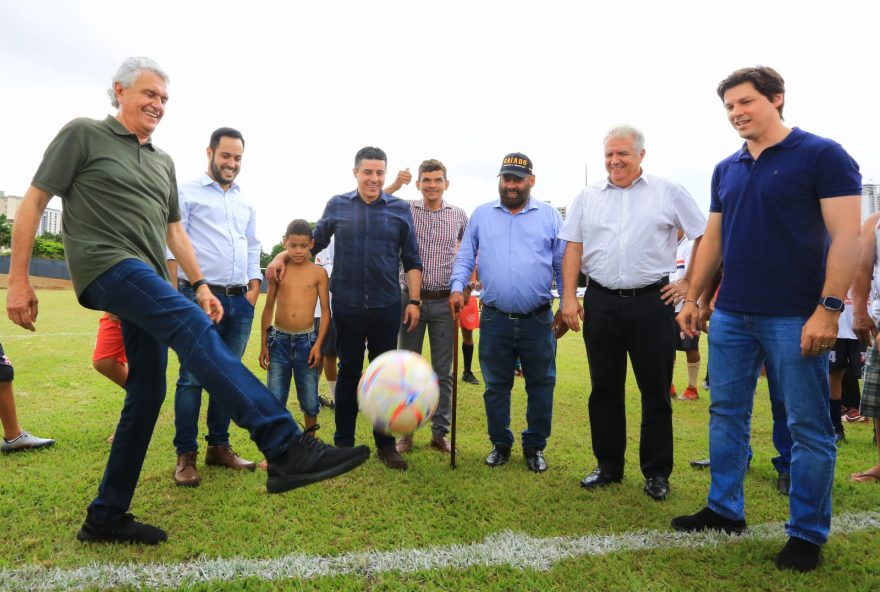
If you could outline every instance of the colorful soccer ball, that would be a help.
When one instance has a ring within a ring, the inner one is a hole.
[[[376,430],[383,433],[405,435],[411,434],[428,422],[436,410],[439,399],[438,379],[431,366],[425,359],[416,353],[404,350],[393,350],[380,355],[372,361],[362,375],[358,387],[358,402],[360,410],[367,416]]]

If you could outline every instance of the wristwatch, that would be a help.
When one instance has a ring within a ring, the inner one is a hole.
[[[825,296],[820,298],[818,304],[822,305],[825,309],[836,312],[842,312],[845,306],[844,301],[838,298],[831,296]]]
[[[422,304],[422,300],[416,299],[410,299],[408,303],[410,305],[414,305],[420,308]]]

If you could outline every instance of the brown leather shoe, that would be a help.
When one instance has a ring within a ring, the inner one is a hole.
[[[178,486],[191,487],[197,487],[200,483],[200,476],[196,467],[197,452],[193,451],[179,455],[174,475],[175,482]]]
[[[408,467],[408,463],[398,452],[394,444],[383,448],[377,449],[377,455],[387,468],[397,470],[405,471]]]
[[[433,436],[430,443],[431,447],[444,453],[451,454],[452,448],[450,441],[443,435]]]
[[[400,454],[404,454],[410,452],[412,448],[413,444],[413,440],[411,435],[406,435],[408,436],[403,436],[398,439],[395,445],[396,451]]]
[[[256,464],[253,462],[245,460],[238,456],[232,448],[228,445],[220,445],[216,446],[208,446],[205,458],[205,464],[209,466],[219,466],[239,470],[255,470]]]

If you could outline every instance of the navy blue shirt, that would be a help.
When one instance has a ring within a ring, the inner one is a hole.
[[[399,267],[402,261],[404,271],[422,268],[409,204],[405,201],[382,192],[379,198],[370,204],[364,202],[355,191],[335,196],[329,200],[314,232],[315,245],[312,251],[315,255],[328,245],[331,236],[335,236],[335,251],[333,271],[329,286],[334,299],[352,307],[381,308],[400,303]]]
[[[820,199],[861,195],[861,175],[857,164],[840,145],[833,141],[794,128],[784,140],[762,152],[756,161],[745,147],[717,164],[712,177],[710,212],[722,212],[722,252],[724,271],[716,307],[737,312],[787,316],[809,316],[815,310],[824,283],[828,236],[822,216]]]

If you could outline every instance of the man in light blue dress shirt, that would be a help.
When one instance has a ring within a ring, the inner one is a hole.
[[[231,128],[219,128],[213,133],[207,150],[208,172],[193,180],[182,184],[178,188],[182,224],[188,235],[210,289],[223,305],[223,319],[215,327],[230,350],[240,358],[244,353],[250,333],[262,276],[260,269],[260,243],[255,235],[256,210],[234,181],[240,170],[244,141],[240,132]],[[181,366],[175,394],[175,446],[178,458],[174,477],[178,485],[192,487],[199,486],[200,478],[196,465],[198,447],[197,440],[202,387],[191,373]],[[254,470],[255,463],[241,459],[229,445],[230,415],[210,397],[208,407],[205,464],[229,468]],[[181,271],[177,276],[179,293],[195,301],[195,292]]]
[[[481,205],[473,212],[455,261],[451,281],[450,307],[456,316],[463,306],[463,291],[479,259],[479,277],[483,288],[480,296],[483,306],[480,322],[479,360],[486,385],[484,396],[489,435],[493,448],[485,462],[492,467],[503,465],[509,460],[514,437],[510,429],[510,399],[514,378],[514,366],[517,356],[521,360],[527,395],[527,428],[522,433],[522,444],[527,467],[535,473],[548,469],[543,454],[551,429],[553,393],[555,386],[556,329],[563,326],[560,316],[555,318],[552,310],[554,278],[561,292],[564,243],[557,238],[562,225],[561,215],[551,206],[529,195],[535,179],[531,160],[525,154],[513,153],[505,157],[499,175],[499,200]]]

